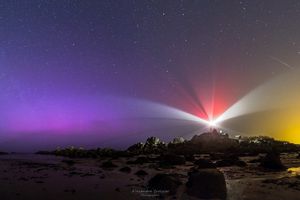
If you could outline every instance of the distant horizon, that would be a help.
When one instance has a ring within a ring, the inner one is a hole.
[[[131,140],[125,142],[121,140],[121,141],[109,143],[98,141],[94,141],[93,145],[89,139],[84,143],[78,143],[78,141],[73,143],[68,143],[73,140],[70,138],[74,137],[65,133],[66,138],[62,141],[56,143],[60,145],[56,145],[55,143],[46,145],[41,144],[40,146],[31,146],[31,150],[27,147],[22,147],[18,143],[12,146],[13,142],[6,141],[0,144],[0,152],[17,153],[35,153],[39,151],[52,151],[58,148],[63,149],[72,147],[77,148],[83,148],[87,150],[89,149],[104,148],[109,148],[117,150],[125,150],[134,144],[141,142],[145,143],[147,139],[151,137],[156,137],[160,139],[160,141],[168,143],[171,142],[175,138],[183,137],[185,140],[189,140],[196,135],[200,135],[204,133],[209,133],[210,131],[208,127],[207,129],[202,131],[203,132],[198,132],[194,134],[190,134],[188,138],[184,136],[180,135],[175,136],[172,138],[160,137],[160,135],[152,135],[139,137],[135,134],[130,134],[127,136],[131,136]],[[278,141],[289,142],[279,138],[275,138],[265,135],[240,135],[245,138],[250,137],[259,137],[259,136],[272,138]],[[234,136],[240,136],[236,134],[225,132],[230,135],[228,136],[233,139],[238,139]],[[288,142],[292,144],[300,145],[299,143]],[[41,142],[46,138],[40,138]],[[106,140],[110,141],[116,139],[108,139]],[[78,138],[84,137],[86,136],[82,135]],[[6,143],[6,146],[1,144]],[[21,140],[17,142],[22,142]],[[141,138],[140,140],[137,138]],[[43,141],[46,142],[47,140]],[[7,148],[4,147],[7,146]]]

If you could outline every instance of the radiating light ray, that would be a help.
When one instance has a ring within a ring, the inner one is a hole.
[[[294,67],[283,61],[276,57],[272,56],[270,56],[271,59],[277,62],[290,69],[294,69]]]
[[[155,115],[166,118],[180,119],[185,120],[193,121],[207,125],[211,124],[210,123],[210,121],[206,120],[189,113],[183,111],[176,108],[171,107],[166,105],[161,104],[147,101],[141,101],[140,103],[144,105],[142,106],[146,106],[147,104],[152,107],[151,112],[152,114],[156,113]]]
[[[224,121],[240,116],[262,111],[267,110],[271,110],[280,108],[285,107],[289,107],[297,104],[296,99],[299,99],[299,95],[298,91],[297,86],[300,82],[298,76],[299,78],[299,71],[295,71],[292,73],[286,73],[282,75],[278,76],[262,85],[261,85],[250,92],[226,110],[223,114],[218,117],[217,122]]]
[[[300,79],[299,80],[300,70],[293,70],[277,76],[256,88],[242,98],[234,104],[216,119],[215,122],[220,128],[225,128],[231,130],[231,132],[241,133],[249,135],[269,135],[278,139],[291,141],[295,143],[300,143],[300,129],[299,122],[300,111],[299,103],[300,95],[299,91]]]

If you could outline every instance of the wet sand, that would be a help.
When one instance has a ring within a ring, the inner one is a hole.
[[[0,200],[29,200],[37,199],[52,200],[62,199],[66,200],[77,199],[87,200],[111,199],[115,200],[120,199],[156,199],[157,195],[146,192],[144,187],[147,183],[149,179],[158,173],[175,173],[180,174],[180,178],[184,184],[188,179],[187,172],[194,166],[191,162],[169,169],[153,168],[153,164],[149,163],[138,165],[125,164],[129,160],[135,160],[135,157],[127,158],[120,158],[112,161],[119,167],[112,169],[102,169],[101,164],[106,160],[92,159],[72,159],[47,155],[23,154],[0,155]],[[245,167],[226,167],[218,168],[225,174],[229,200],[252,199],[276,200],[283,199],[300,199],[300,159],[296,158],[297,154],[283,154],[281,158],[283,162],[289,169],[281,172],[274,172],[266,171],[258,167],[258,163],[249,163],[248,161],[257,157],[240,157],[249,164]],[[166,199],[197,199],[189,196],[185,192],[185,186],[183,183],[179,188],[176,195],[167,197]],[[128,166],[132,169],[130,173],[125,173],[118,170],[124,166]],[[142,177],[134,174],[141,169],[146,171],[148,175]],[[75,164],[67,162],[73,160]]]

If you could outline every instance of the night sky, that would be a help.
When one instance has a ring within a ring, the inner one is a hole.
[[[158,0],[154,1],[138,0],[53,1],[39,0],[13,1],[0,0],[0,147],[20,150],[56,147],[60,145],[81,145],[87,147],[106,145],[114,147],[125,147],[132,143],[146,138],[152,134],[167,140],[177,136],[189,136],[199,130],[198,125],[184,119],[180,113],[177,116],[169,110],[173,108],[206,119],[215,119],[250,92],[269,81],[284,75],[286,80],[290,80],[289,74],[297,75],[300,52],[300,2],[296,0],[261,0],[238,1],[206,0]],[[281,126],[280,133],[263,125],[258,128],[255,119],[265,119],[269,117],[265,112],[260,115],[241,117],[242,123],[235,119],[226,128],[245,134],[265,134],[293,141],[294,134],[299,132],[291,131],[289,137],[285,137],[286,125]],[[261,92],[252,103],[259,102],[265,92]],[[274,98],[283,98],[275,88]],[[271,115],[280,116],[272,107]],[[290,86],[285,86],[279,91],[286,91]],[[278,84],[270,84],[277,88]],[[293,115],[297,117],[300,112]]]

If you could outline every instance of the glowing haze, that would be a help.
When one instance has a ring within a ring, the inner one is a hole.
[[[205,0],[201,1],[136,1],[132,0],[100,1],[54,1],[4,1],[0,5],[0,149],[15,150],[34,150],[66,145],[125,147],[134,142],[144,140],[152,134],[168,141],[176,136],[190,137],[211,125],[215,125],[239,134],[250,135],[262,134],[300,143],[299,110],[299,77],[300,27],[297,23],[300,16],[300,3],[296,1],[233,1],[229,2]]]

